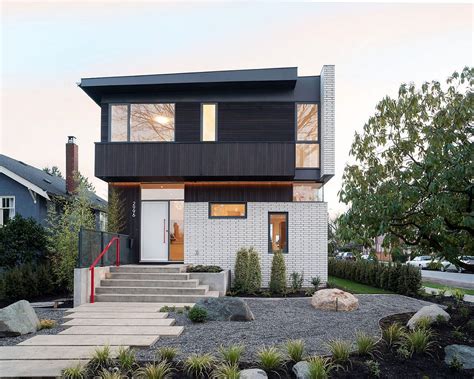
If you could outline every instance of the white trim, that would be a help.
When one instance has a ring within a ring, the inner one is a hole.
[[[0,212],[1,210],[0,219],[0,226],[2,226],[5,224],[5,220],[3,218],[3,210],[8,209],[6,210],[14,211],[9,215],[9,219],[13,219],[16,215],[16,200],[15,196],[10,195],[6,195],[4,196],[0,196]],[[13,207],[8,207],[4,208],[3,205],[3,199],[12,199]]]
[[[32,191],[43,197],[48,200],[50,200],[49,196],[48,196],[47,192],[42,189],[29,181],[9,170],[2,166],[0,166],[0,174],[3,174],[9,177],[13,180],[26,187],[27,189]]]

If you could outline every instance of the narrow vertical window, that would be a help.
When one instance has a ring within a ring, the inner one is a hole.
[[[202,112],[201,116],[201,120],[202,124],[201,127],[202,131],[201,135],[202,141],[216,141],[216,137],[217,105],[215,104],[202,104],[201,112]]]
[[[319,159],[320,151],[319,153],[318,118],[318,104],[302,103],[296,105],[296,113],[297,117],[296,124],[296,168],[318,168],[320,165]]]
[[[115,142],[128,140],[128,105],[110,105],[110,141]]]
[[[282,251],[284,253],[288,253],[288,212],[270,212],[268,220],[269,220],[269,226],[268,230],[269,232],[269,253],[274,253],[278,251]]]
[[[13,197],[0,197],[0,226],[6,224],[7,222],[15,217],[15,198]]]

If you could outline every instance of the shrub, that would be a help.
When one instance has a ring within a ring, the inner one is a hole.
[[[76,365],[71,367],[66,368],[62,370],[61,377],[65,379],[86,379],[88,375],[88,371],[86,366],[80,363]]]
[[[342,363],[340,364],[347,362],[349,359],[351,349],[351,345],[348,341],[340,340],[336,339],[336,340],[331,341],[327,344],[332,355],[333,359],[333,361],[337,363]]]
[[[419,354],[428,352],[434,344],[433,340],[432,342],[433,334],[430,329],[417,329],[404,335],[405,340],[404,343],[408,350],[410,351],[411,355],[415,354]]]
[[[166,361],[163,361],[157,364],[155,363],[149,363],[144,367],[138,370],[137,373],[139,378],[154,379],[168,379],[171,375],[173,370],[170,364]]]
[[[374,377],[380,377],[381,372],[380,368],[380,364],[378,362],[371,360],[367,360],[365,363],[367,367],[369,372],[369,376]]]
[[[199,323],[204,322],[207,318],[207,310],[203,308],[196,305],[188,312],[188,317],[192,322]]]
[[[375,338],[365,333],[359,332],[356,335],[356,339],[357,353],[362,356],[369,355],[367,356],[372,356],[375,350],[376,346],[376,342]]]
[[[91,358],[90,363],[94,368],[94,370],[97,370],[101,368],[105,368],[111,365],[112,361],[110,348],[108,345],[104,345],[106,346],[96,348]]]
[[[460,371],[462,370],[464,366],[462,362],[458,357],[457,355],[454,355],[452,359],[449,363],[450,370],[451,369],[455,371]]]
[[[399,358],[406,359],[410,358],[411,354],[411,353],[407,348],[407,347],[402,345],[400,346],[399,346],[396,352],[396,353]]]
[[[350,280],[391,291],[408,296],[416,295],[421,287],[422,283],[420,270],[415,267],[398,263],[386,265],[378,264],[380,263],[362,260],[358,261],[349,261],[329,259],[328,266],[328,274],[337,277]]]
[[[436,317],[436,323],[438,324],[442,324],[446,323],[447,320],[446,320],[445,316],[444,316],[440,314],[439,313]]]
[[[298,362],[304,359],[303,358],[305,348],[305,344],[303,340],[299,339],[295,340],[288,340],[285,344],[287,355],[290,361],[294,362]]]
[[[58,323],[54,320],[46,319],[41,319],[38,325],[38,330],[46,329],[50,329],[56,326],[57,324]]]
[[[470,314],[470,312],[469,308],[465,306],[461,306],[460,308],[459,306],[459,311],[460,315],[464,318],[468,318]]]
[[[285,294],[286,290],[286,269],[284,257],[282,251],[278,251],[274,253],[272,261],[270,282],[269,287],[270,285],[270,291],[274,294],[280,295]]]
[[[321,283],[321,278],[318,276],[314,277],[311,278],[311,283],[316,291],[317,291]]]
[[[419,318],[416,322],[415,327],[419,329],[426,329],[430,328],[432,322],[430,318],[426,316]]]
[[[159,348],[157,351],[157,356],[160,360],[164,361],[165,360],[169,362],[172,362],[179,352],[176,348],[172,347],[167,347],[166,346]]]
[[[454,330],[452,331],[452,335],[455,339],[464,340],[465,336],[461,329],[461,326],[454,327]]]
[[[187,268],[187,272],[206,273],[218,273],[223,271],[223,270],[220,266],[212,265],[197,265],[193,266],[188,266]]]
[[[444,297],[445,296],[447,291],[448,291],[448,288],[447,287],[443,287],[438,289],[438,294],[440,297]]]
[[[439,261],[432,261],[428,263],[427,268],[427,269],[432,270],[441,270],[443,266],[441,262]]]
[[[329,378],[329,373],[338,367],[338,365],[333,364],[329,358],[326,358],[318,356],[317,357],[313,357],[309,359],[308,364],[308,379],[325,379]]]
[[[290,274],[291,282],[291,288],[293,292],[298,292],[302,288],[304,280],[304,275],[297,272],[292,272],[291,276]]]
[[[234,274],[234,286],[235,290],[245,292],[246,288],[248,273],[248,265],[249,261],[248,258],[249,254],[247,249],[241,248],[237,253],[236,258]]]
[[[131,371],[135,368],[136,364],[136,359],[134,350],[120,346],[118,352],[118,354],[117,359],[122,370],[126,372],[130,372]]]
[[[223,363],[215,367],[212,373],[212,378],[215,379],[239,379],[240,377],[240,373],[239,369],[237,365],[232,365],[228,363]]]
[[[174,312],[176,311],[176,307],[174,306],[168,306],[166,305],[162,307],[159,310],[159,312]]]
[[[394,323],[390,325],[385,329],[383,329],[382,333],[382,337],[386,344],[390,347],[392,347],[398,344],[402,341],[404,334],[404,328],[398,323]]]
[[[103,368],[98,374],[99,375],[94,378],[105,379],[123,379],[123,375],[120,372],[116,371],[110,371],[107,369]]]
[[[460,302],[464,300],[465,293],[466,292],[459,288],[452,288],[450,291],[455,300],[459,303]]]
[[[247,292],[254,293],[258,291],[261,287],[262,275],[261,271],[260,258],[259,254],[252,246],[248,251],[248,273],[246,287]]]
[[[184,368],[188,375],[198,378],[204,377],[206,375],[210,372],[214,364],[215,359],[212,355],[208,354],[192,354],[188,356],[184,362]]]
[[[263,347],[257,352],[257,356],[259,361],[259,366],[267,372],[278,371],[282,367],[284,362],[283,357],[279,350],[272,346],[268,347]]]
[[[242,345],[233,345],[226,347],[220,346],[219,348],[219,352],[224,362],[229,364],[230,365],[238,365],[239,362],[242,354],[243,354],[244,350],[244,346]]]

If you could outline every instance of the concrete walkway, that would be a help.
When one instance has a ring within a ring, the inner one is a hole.
[[[424,286],[423,289],[424,287],[425,292],[429,293],[430,294],[435,293],[433,294],[438,294],[439,290],[438,289]],[[472,303],[474,303],[474,295],[470,295],[466,294],[464,297],[464,301]],[[446,291],[445,296],[451,296],[451,295],[450,291]]]
[[[175,320],[167,318],[169,314],[159,311],[163,305],[171,306],[175,304],[131,303],[99,303],[85,304],[67,311],[66,322],[61,325],[70,327],[55,335],[38,335],[26,340],[15,346],[6,346],[0,347],[0,377],[55,377],[60,376],[63,369],[81,364],[86,365],[98,346],[110,345],[112,357],[116,357],[120,345],[127,348],[132,346],[149,347],[161,337],[178,337],[183,331],[183,326],[174,326]],[[180,304],[180,307],[193,304]]]

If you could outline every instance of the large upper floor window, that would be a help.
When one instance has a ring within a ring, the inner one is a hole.
[[[293,201],[297,202],[306,201],[323,201],[322,196],[321,183],[293,183]]]
[[[318,119],[318,105],[309,103],[298,103],[296,107],[297,122],[296,123],[296,168],[319,168],[319,158],[320,154],[319,150]]]
[[[0,197],[0,225],[3,225],[11,219],[15,217],[15,199],[12,195],[7,197]]]
[[[175,135],[175,104],[167,103],[161,104],[120,104],[110,106],[110,141],[114,142],[123,141],[142,141],[147,142],[156,141],[161,142],[174,141]]]
[[[217,104],[201,104],[201,141],[217,141]]]

